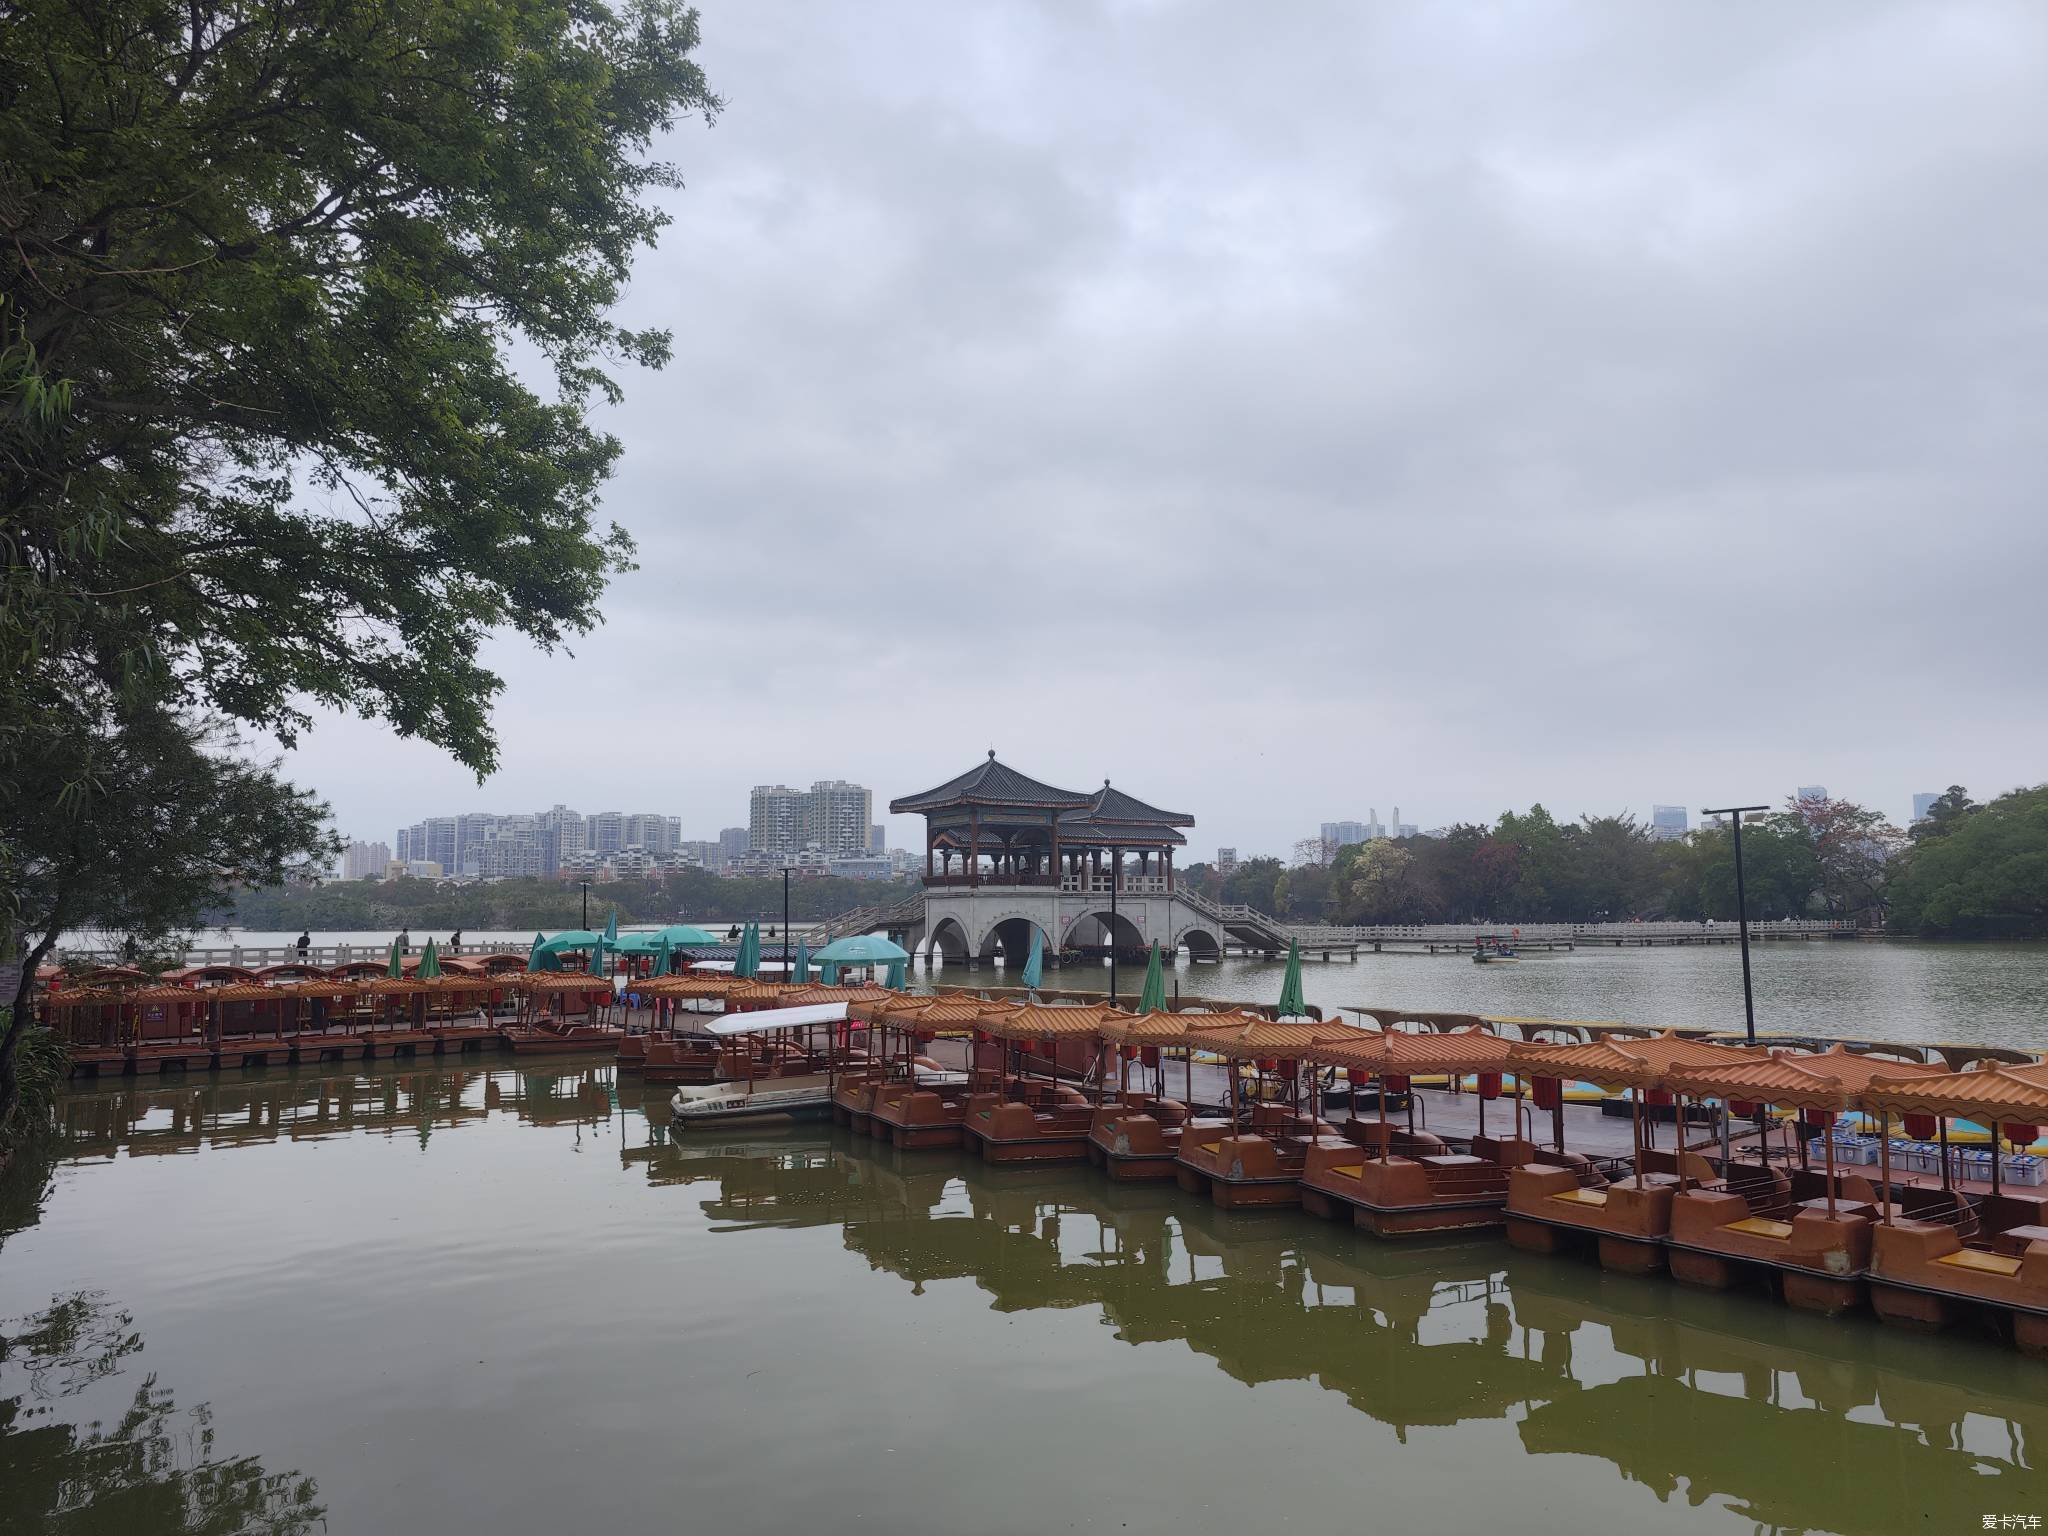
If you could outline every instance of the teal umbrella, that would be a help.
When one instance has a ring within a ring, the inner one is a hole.
[[[789,978],[792,982],[801,984],[810,981],[810,964],[809,951],[807,942],[800,942],[794,956],[792,972]]]
[[[1291,939],[1286,970],[1278,1006],[1279,1017],[1299,1017],[1306,1013],[1302,987],[1301,963],[1298,941]]]
[[[836,940],[825,946],[814,958],[821,964],[829,962],[841,965],[885,964],[909,958],[908,951],[880,935],[856,935]]]
[[[1042,985],[1043,961],[1043,931],[1033,924],[1029,954],[1021,973],[1021,985],[1034,990]]]
[[[1152,945],[1146,974],[1137,1010],[1142,1014],[1164,1011],[1166,1003],[1160,942],[1155,939]]]
[[[423,980],[431,979],[442,975],[435,941],[430,936],[416,974],[418,979]]]
[[[588,950],[600,941],[600,935],[588,930],[565,930],[547,939],[539,946],[542,953],[548,955],[557,955],[572,950]]]
[[[544,961],[551,957],[547,956],[544,948],[546,941],[544,935],[537,931],[527,961],[527,969],[530,973],[544,969]]]
[[[706,947],[717,946],[723,941],[700,927],[684,924],[677,924],[661,929],[656,937],[666,937],[673,946],[681,948]]]
[[[402,951],[398,938],[393,939],[390,950],[386,976],[392,979],[402,979],[403,969]]]
[[[615,906],[611,911],[603,937],[607,943],[615,943],[618,936],[617,914]]]
[[[903,990],[906,986],[906,960],[892,960],[888,964],[883,986],[895,990]]]
[[[671,966],[671,944],[665,932],[659,937],[655,953],[654,963],[651,972],[652,976],[664,976],[670,974]]]
[[[743,929],[734,966],[734,975],[750,978],[756,975],[758,966],[757,935],[754,925],[750,923]]]
[[[820,980],[827,985],[837,985],[839,980],[839,965],[835,962],[824,962],[819,965]]]
[[[602,975],[605,950],[605,942],[601,936],[591,948],[587,964],[587,970],[592,976]]]

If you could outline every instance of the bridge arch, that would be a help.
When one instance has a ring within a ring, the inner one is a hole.
[[[967,934],[957,919],[946,917],[939,920],[931,929],[926,942],[926,956],[928,963],[935,957],[945,962],[964,962],[970,953]]]
[[[1061,944],[1061,948],[1114,945],[1121,949],[1144,947],[1147,941],[1138,927],[1128,916],[1120,912],[1113,914],[1106,908],[1081,914],[1068,925]]]
[[[1034,919],[1018,913],[1000,915],[988,924],[974,951],[982,961],[990,961],[1000,955],[1006,971],[1020,971],[1029,959],[1032,932],[1041,933],[1048,959],[1057,953],[1057,947],[1051,935]]]
[[[1221,942],[1213,930],[1201,924],[1192,924],[1183,928],[1176,936],[1174,942],[1175,951],[1185,947],[1191,959],[1204,960],[1213,960],[1221,957],[1222,949]]]

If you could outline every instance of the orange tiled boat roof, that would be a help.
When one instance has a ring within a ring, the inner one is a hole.
[[[1367,1033],[1346,1024],[1303,1019],[1276,1021],[1255,1016],[1240,1028],[1208,1028],[1190,1025],[1180,1042],[1235,1060],[1274,1057],[1300,1057],[1312,1054],[1312,1048],[1324,1043],[1332,1043]]]
[[[1865,1108],[1971,1117],[1977,1119],[2010,1118],[2023,1113],[2035,1119],[2048,1119],[2048,1065],[2036,1064],[2019,1067],[2005,1066],[1931,1075],[1896,1074],[1873,1077],[1859,1097]]]
[[[1177,1045],[1186,1043],[1191,1033],[1202,1029],[1239,1030],[1262,1019],[1260,1015],[1239,1011],[1157,1011],[1141,1014],[1110,1012],[1105,1015],[1100,1030],[1104,1039],[1117,1044],[1155,1045]]]
[[[645,979],[633,984],[632,988],[644,996],[671,997],[722,997],[747,983],[746,979],[714,974],[679,974]]]
[[[1480,1028],[1443,1032],[1418,1033],[1401,1031],[1359,1032],[1359,1039],[1320,1044],[1305,1054],[1319,1063],[1344,1066],[1347,1072],[1404,1075],[1441,1072],[1500,1072],[1505,1070],[1511,1042]]]
[[[794,988],[792,984],[746,978],[725,993],[727,1003],[769,1003],[780,1002]]]
[[[360,979],[345,979],[329,976],[317,976],[284,980],[273,984],[276,991],[295,998],[335,998],[353,996],[363,990]]]
[[[841,1002],[851,1005],[858,1002],[870,1002],[902,995],[872,984],[829,985],[821,984],[798,984],[782,999],[787,1006],[800,1006]]]
[[[604,978],[593,977],[583,972],[526,972],[507,974],[493,979],[496,984],[530,994],[579,991],[584,992],[610,990]]]
[[[192,994],[202,1001],[226,1003],[233,1002],[253,1002],[286,1000],[290,995],[284,989],[257,982],[234,982],[215,987],[196,989]]]
[[[849,1006],[849,1016],[893,1028],[927,1031],[944,1030],[961,1031],[976,1026],[984,1014],[1000,1005],[978,998],[954,996],[940,997],[917,994],[892,994],[887,998]]]
[[[986,1009],[980,1016],[978,1027],[990,1035],[1009,1040],[1037,1040],[1051,1038],[1097,1038],[1102,1034],[1102,1025],[1113,1010],[1102,1004],[1077,1005],[1021,1004]]]
[[[1625,1040],[1604,1039],[1582,1044],[1551,1045],[1511,1042],[1508,1054],[1508,1068],[1521,1073],[1585,1080],[1605,1087],[1664,1088],[1666,1076],[1678,1068],[1711,1068],[1738,1061],[1762,1061],[1769,1055],[1763,1047],[1722,1046],[1668,1032],[1648,1038]]]
[[[1845,1110],[1854,1106],[1870,1083],[1876,1078],[1920,1079],[1954,1076],[1944,1067],[1852,1052],[1838,1044],[1824,1052],[1771,1052],[1766,1059],[1676,1067],[1670,1072],[1667,1085],[1675,1091],[1693,1095],[1741,1099],[1792,1107]]]

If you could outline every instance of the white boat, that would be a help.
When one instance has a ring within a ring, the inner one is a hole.
[[[701,1127],[772,1126],[830,1117],[831,1077],[823,1072],[793,1076],[682,1085],[671,1099],[672,1125],[679,1130]],[[706,1032],[721,1036],[764,1032],[840,1022],[846,1018],[846,1004],[839,1002],[721,1016],[707,1023]],[[968,1074],[917,1067],[918,1081],[935,1085],[965,1083]]]

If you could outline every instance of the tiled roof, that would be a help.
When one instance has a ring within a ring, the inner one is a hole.
[[[1321,1064],[1342,1065],[1354,1076],[1360,1073],[1407,1075],[1442,1072],[1500,1072],[1505,1069],[1511,1042],[1484,1030],[1462,1030],[1448,1033],[1359,1032],[1359,1039],[1319,1045],[1305,1054]]]
[[[1762,1048],[1720,1046],[1668,1033],[1648,1038],[1624,1040],[1605,1039],[1586,1044],[1546,1045],[1513,1042],[1508,1053],[1508,1065],[1515,1072],[1582,1080],[1607,1087],[1662,1088],[1666,1075],[1678,1067],[1707,1068],[1739,1060],[1761,1061],[1768,1055]]]
[[[1103,786],[1094,795],[1087,815],[1106,822],[1123,823],[1150,823],[1160,825],[1191,827],[1196,823],[1192,815],[1159,809],[1115,788],[1105,779]]]
[[[1131,821],[1106,821],[1081,813],[1066,813],[1059,816],[1058,829],[1062,843],[1099,846],[1146,844],[1184,845],[1185,838],[1166,824]]]
[[[1156,1011],[1144,1014],[1111,1013],[1105,1016],[1100,1031],[1104,1039],[1117,1044],[1180,1045],[1193,1034],[1207,1028],[1219,1031],[1240,1030],[1259,1020],[1260,1016],[1241,1012],[1206,1012],[1191,1010],[1182,1012]]]
[[[986,760],[950,781],[925,792],[892,800],[889,809],[894,814],[914,814],[967,805],[1002,805],[1061,809],[1087,807],[1091,802],[1090,795],[1046,785],[1000,763],[991,749]]]
[[[1853,1107],[1866,1087],[1876,1078],[1920,1079],[1951,1076],[1945,1068],[1849,1051],[1840,1045],[1825,1052],[1773,1052],[1767,1059],[1672,1069],[1667,1086],[1684,1094],[1739,1099],[1792,1107],[1843,1110]]]
[[[1210,1030],[1191,1025],[1182,1042],[1235,1060],[1275,1057],[1297,1057],[1309,1054],[1313,1048],[1364,1033],[1342,1023],[1307,1020],[1274,1021],[1256,1017],[1241,1028]]]
[[[977,1027],[996,1037],[1014,1040],[1034,1040],[1050,1038],[1096,1037],[1101,1034],[1104,1021],[1111,1011],[1107,1005],[1020,1005],[989,1009],[981,1014]]]
[[[1859,1098],[1865,1108],[1943,1115],[1960,1115],[1978,1119],[2011,1119],[2022,1113],[2036,1119],[2048,1119],[2048,1075],[2039,1067],[2002,1067],[1933,1076],[1874,1076]]]

